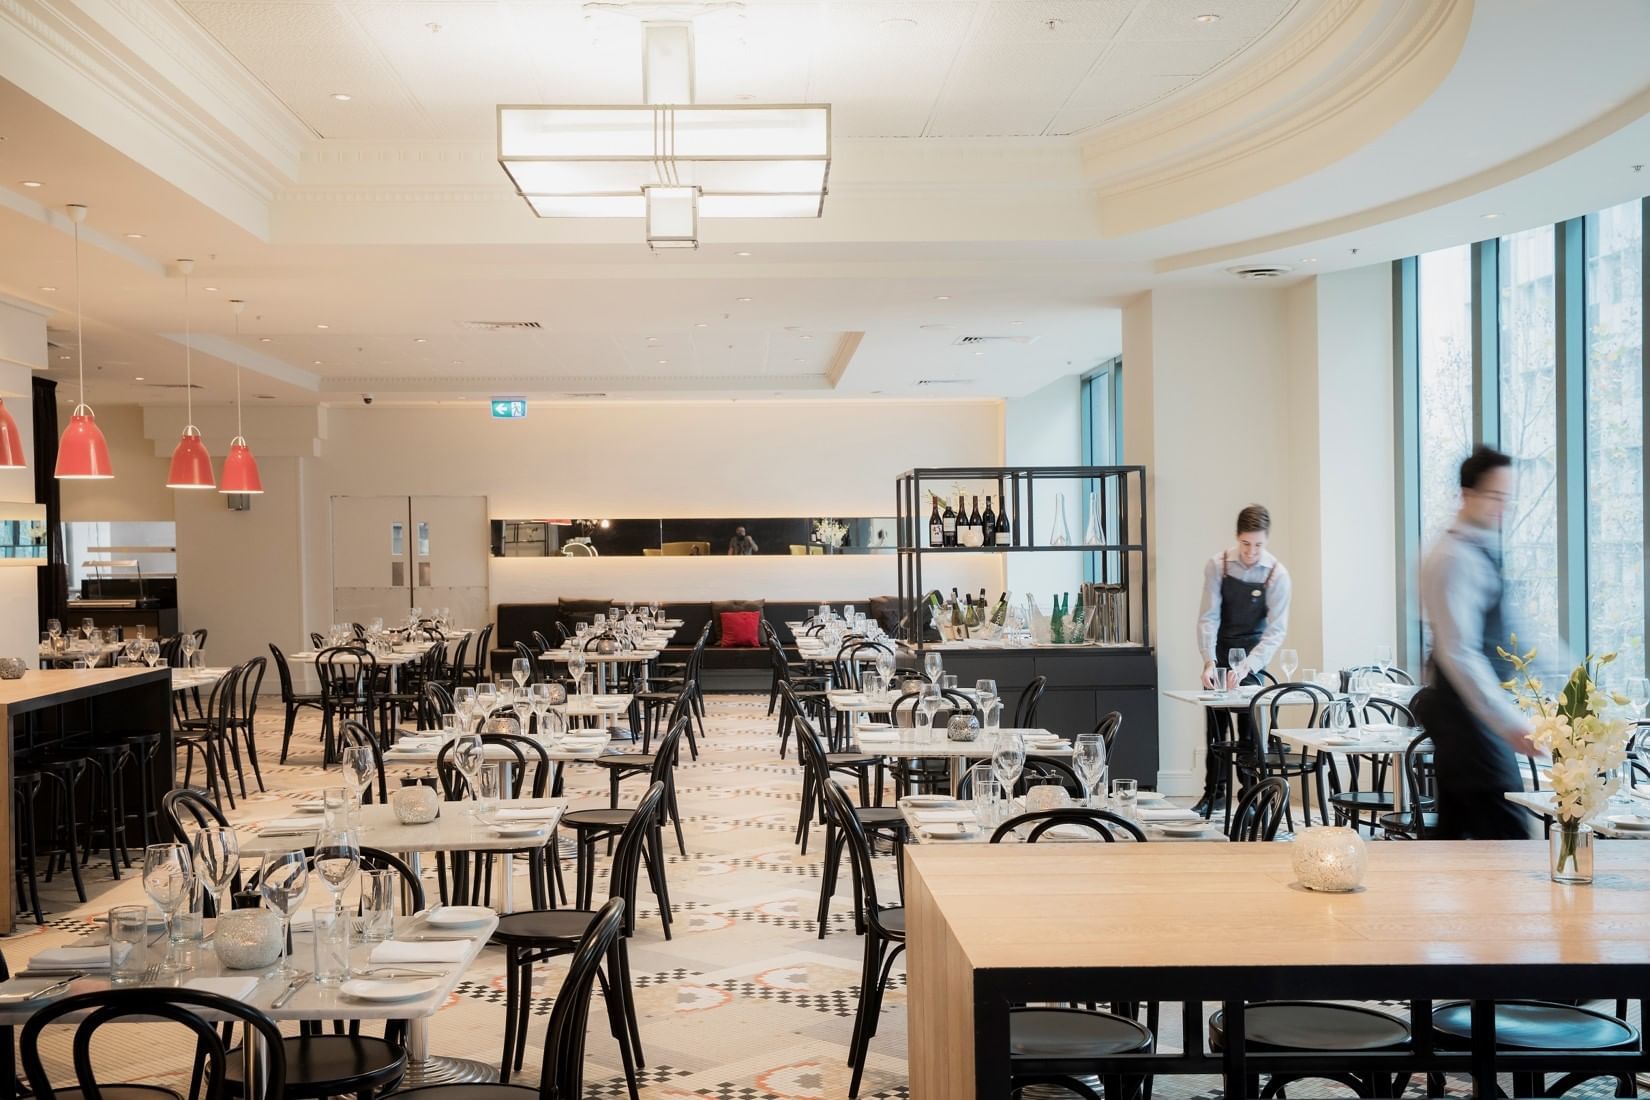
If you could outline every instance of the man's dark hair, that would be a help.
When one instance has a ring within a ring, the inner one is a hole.
[[[1483,478],[1493,470],[1512,466],[1511,457],[1493,448],[1480,444],[1472,452],[1461,464],[1459,478],[1461,488],[1467,490],[1476,489]]]
[[[1252,504],[1243,508],[1238,515],[1236,525],[1236,533],[1240,535],[1257,532],[1269,534],[1271,523],[1270,515],[1267,508],[1259,504]]]

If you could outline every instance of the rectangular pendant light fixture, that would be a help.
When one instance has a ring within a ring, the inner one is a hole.
[[[647,213],[647,242],[655,251],[669,249],[697,249],[698,188],[689,186],[665,185],[651,185],[643,188]]]

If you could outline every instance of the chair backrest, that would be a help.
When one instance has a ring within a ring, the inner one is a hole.
[[[990,839],[990,843],[998,843],[1024,829],[1023,842],[1035,843],[1051,830],[1064,826],[1074,826],[1064,833],[1054,835],[1052,839],[1092,840],[1109,843],[1119,840],[1119,834],[1137,842],[1147,842],[1147,835],[1134,823],[1110,811],[1077,807],[1066,807],[1020,814],[1000,824]],[[1084,835],[1075,835],[1080,829]]]
[[[1038,706],[1047,686],[1047,677],[1039,674],[1023,689],[1016,706],[1013,727],[1022,729],[1035,728]]]
[[[691,720],[690,714],[683,710],[671,723],[659,742],[650,774],[650,782],[668,784],[671,780],[672,770],[678,758],[681,739]]]
[[[456,680],[465,670],[466,653],[470,642],[470,636],[466,635],[460,639],[449,664],[450,671],[452,678]]]
[[[445,684],[432,681],[424,684],[422,688],[422,698],[427,720],[431,720],[435,727],[439,728],[441,716],[454,712],[454,706],[451,694]]]
[[[952,715],[967,714],[983,720],[977,699],[958,690],[941,689],[941,706],[934,712],[934,723],[939,724],[947,722]],[[912,692],[897,697],[889,709],[893,725],[914,725],[916,712],[920,704],[921,692]]]
[[[327,647],[327,640],[325,636],[319,632],[310,632],[309,637],[313,649],[319,651]]]
[[[235,722],[237,715],[238,685],[242,670],[239,666],[230,669],[212,685],[205,712],[218,732],[225,730]]]
[[[1109,712],[1100,719],[1093,732],[1101,738],[1108,762],[1112,759],[1113,747],[1123,721],[1121,713],[1115,710]]]
[[[622,898],[613,898],[608,901],[590,922],[571,956],[566,974],[556,995],[546,1030],[539,1089],[540,1100],[574,1100],[585,1095],[583,1088],[584,1047],[592,991],[600,964],[612,954],[630,909]]]
[[[292,703],[296,697],[294,683],[289,663],[283,652],[275,644],[270,643],[268,647],[275,661],[280,687],[281,696],[283,703]]]
[[[531,634],[536,652],[540,654],[553,648],[547,637],[540,630],[533,630]]]
[[[374,704],[375,685],[378,679],[378,663],[372,653],[364,648],[355,646],[332,646],[319,651],[315,662],[323,704],[329,708],[344,704],[357,704],[371,709]]]
[[[1228,840],[1235,842],[1274,841],[1290,797],[1287,779],[1274,775],[1258,781],[1242,790],[1228,830]]]
[[[425,906],[425,893],[418,875],[399,855],[373,847],[360,846],[360,870],[382,870],[395,872],[400,879],[403,896],[409,904],[408,912],[422,910]],[[312,870],[318,849],[312,845],[303,849]],[[259,873],[255,871],[248,881],[246,890],[250,892],[258,889]]]
[[[1052,781],[1060,786],[1072,797],[1082,798],[1086,792],[1072,767],[1063,760],[1053,757],[1027,755],[1021,773],[1016,782],[1014,793],[1016,797],[1024,797],[1031,786],[1046,784]]]
[[[387,803],[387,786],[382,753],[375,735],[362,723],[355,720],[342,722],[338,732],[338,749],[340,756],[345,748],[353,746],[364,747],[370,751],[375,765],[378,802]],[[372,790],[370,786],[363,796],[363,803],[368,804],[372,802]]]
[[[235,719],[243,726],[250,727],[255,720],[258,697],[267,667],[267,658],[256,656],[244,663],[238,670],[235,697]]]
[[[1265,748],[1271,731],[1281,725],[1279,720],[1286,706],[1291,707],[1291,717],[1299,716],[1299,707],[1307,708],[1303,721],[1290,723],[1297,728],[1316,727],[1334,699],[1329,691],[1317,684],[1304,682],[1287,682],[1263,687],[1251,699],[1249,707],[1249,728],[1254,738],[1253,747],[1258,750]]]
[[[881,913],[869,839],[845,790],[834,780],[827,778],[820,786],[827,815],[838,830],[853,862],[855,884],[858,889],[865,919],[882,930]],[[815,754],[822,754],[824,750],[813,732],[799,727],[799,741],[812,739]]]
[[[662,818],[667,790],[663,781],[654,781],[638,802],[620,835],[610,871],[609,896],[623,898],[630,910],[625,923],[627,934],[634,930],[637,909],[637,891],[642,858],[648,846],[651,831]]]
[[[494,631],[494,623],[488,623],[477,637],[476,651],[473,662],[472,673],[477,683],[487,677],[488,671],[487,666],[490,642]]]
[[[1403,763],[1408,792],[1407,814],[1409,831],[1415,839],[1427,839],[1426,813],[1436,812],[1438,791],[1435,752],[1430,735],[1423,733],[1413,739],[1405,749]]]
[[[1414,727],[1420,725],[1410,707],[1403,702],[1391,699],[1372,697],[1365,708],[1366,716],[1397,726]]]
[[[529,675],[528,683],[537,683],[543,679],[537,656],[530,645],[523,641],[517,641],[513,644],[518,658],[528,661]]]
[[[39,1049],[42,1032],[51,1025],[85,1014],[76,1025],[71,1044],[74,1088],[62,1079],[54,1084],[94,1100],[100,1096],[98,1077],[91,1054],[96,1030],[111,1022],[162,1021],[178,1025],[193,1035],[194,1043],[169,1041],[175,1035],[156,1036],[145,1030],[145,1043],[160,1039],[163,1049],[173,1049],[182,1057],[192,1048],[196,1066],[203,1066],[202,1091],[191,1094],[201,1100],[226,1100],[230,1097],[257,1100],[284,1096],[286,1071],[282,1035],[274,1023],[261,1011],[235,999],[202,990],[161,987],[106,989],[69,996],[46,1004],[34,1013],[23,1027],[19,1043],[24,1070],[36,1098],[52,1100],[58,1092],[43,1063]],[[229,1076],[229,1053],[218,1025],[224,1017],[260,1034],[265,1054],[261,1095],[249,1098]],[[119,1080],[118,1056],[113,1048],[108,1052]]]
[[[190,844],[194,832],[204,828],[217,827],[229,827],[229,820],[207,794],[193,788],[175,788],[165,793],[162,798],[162,815],[169,825],[172,840],[177,843]]]

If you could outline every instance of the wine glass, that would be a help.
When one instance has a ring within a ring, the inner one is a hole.
[[[1282,649],[1280,653],[1280,666],[1285,682],[1293,682],[1293,677],[1299,666],[1299,659],[1298,652],[1293,649]]]
[[[90,617],[86,617],[82,619],[81,626],[82,635],[85,639],[90,640],[94,629],[94,619]]]
[[[1244,678],[1241,667],[1247,657],[1246,649],[1239,647],[1234,647],[1228,650],[1228,667],[1229,686],[1239,686]]]
[[[569,656],[567,662],[569,674],[575,684],[578,691],[582,694],[583,676],[586,665],[585,655],[582,649],[575,649]]]
[[[492,681],[482,681],[476,685],[475,690],[476,709],[479,716],[483,721],[491,715],[498,702],[498,688]]]
[[[1628,677],[1625,686],[1625,693],[1634,711],[1635,717],[1640,720],[1644,719],[1647,706],[1650,702],[1650,678],[1640,677]]]
[[[465,733],[455,740],[449,759],[466,781],[466,786],[473,800],[477,787],[479,773],[485,758],[485,744],[480,733]],[[472,805],[468,812],[473,816],[475,807]]]
[[[1095,789],[1103,782],[1107,766],[1106,750],[1101,736],[1093,733],[1080,734],[1075,743],[1073,757],[1073,768],[1084,787],[1084,806],[1093,808]]]
[[[353,791],[356,806],[362,804],[364,794],[369,787],[377,772],[377,763],[370,748],[360,745],[349,745],[344,748],[340,758],[344,786]]]
[[[512,678],[518,687],[525,687],[531,676],[531,667],[529,659],[519,657],[512,660],[511,673]]]
[[[919,708],[924,717],[924,725],[932,729],[934,716],[942,705],[943,697],[941,690],[937,684],[930,684],[923,687],[918,703]]]
[[[296,975],[288,951],[291,918],[299,911],[308,887],[309,865],[305,852],[300,849],[267,852],[260,869],[259,889],[265,903],[282,918],[281,954],[276,973],[288,977]]]
[[[179,908],[189,899],[194,883],[194,872],[190,851],[185,845],[177,843],[149,845],[145,850],[143,882],[145,892],[163,914],[167,932],[167,943],[171,942],[172,930]],[[175,973],[178,969],[169,950],[161,966],[162,973]]]
[[[528,734],[529,728],[528,718],[533,709],[533,701],[527,690],[523,688],[516,691],[513,696],[512,707],[518,723],[518,733],[524,736]]]
[[[161,653],[158,641],[150,639],[145,642],[143,658],[146,664],[151,668],[155,667],[159,662]]]
[[[186,632],[181,637],[180,647],[184,658],[184,667],[192,667],[194,655],[198,648],[198,638],[193,632]]]
[[[57,639],[62,636],[62,626],[61,621],[55,618],[50,618],[47,624],[47,631],[53,647],[55,650],[57,647]]]
[[[931,683],[936,683],[943,670],[943,663],[942,656],[939,652],[931,650],[925,653],[923,661],[923,671]]]
[[[215,826],[198,830],[193,838],[192,847],[195,872],[205,888],[209,890],[213,898],[215,914],[220,918],[229,909],[227,892],[239,868],[240,851],[237,833],[231,828]]]
[[[464,686],[456,689],[453,693],[453,700],[455,712],[460,718],[465,728],[473,724],[475,701],[475,688],[468,686]]]
[[[314,867],[324,886],[332,893],[334,909],[342,909],[342,895],[359,871],[361,860],[360,845],[356,831],[348,828],[325,828],[318,835],[315,848]]]
[[[1388,644],[1377,645],[1375,652],[1375,662],[1380,669],[1384,678],[1394,664],[1393,647]]]
[[[1372,674],[1365,672],[1356,672],[1349,678],[1348,693],[1355,724],[1362,725],[1365,719],[1364,710],[1370,700],[1372,692]]]
[[[992,769],[1000,783],[1007,799],[1012,802],[1014,785],[1023,770],[1026,753],[1024,738],[1019,732],[1004,731],[999,733],[993,750]]]

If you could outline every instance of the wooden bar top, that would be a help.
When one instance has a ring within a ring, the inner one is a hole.
[[[139,686],[152,681],[170,681],[171,669],[165,665],[153,668],[75,669],[29,670],[18,680],[0,680],[0,713],[37,710],[111,691]]]
[[[1596,882],[1590,886],[1560,886],[1549,881],[1547,842],[1436,842],[1370,843],[1368,874],[1359,893],[1312,893],[1294,883],[1290,844],[1199,845],[1133,844],[908,847],[909,874],[972,968],[1084,968],[1592,964],[1650,963],[1650,844],[1603,843],[1596,846]]]

